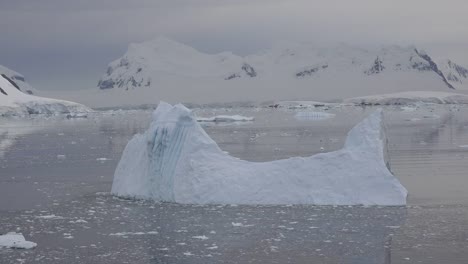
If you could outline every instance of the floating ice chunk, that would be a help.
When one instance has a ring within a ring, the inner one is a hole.
[[[231,223],[233,227],[251,227],[255,225],[245,225],[242,223],[237,223],[233,222]]]
[[[216,116],[207,118],[198,117],[197,120],[199,122],[245,122],[254,121],[254,117],[248,117],[237,115],[220,115]]]
[[[10,232],[4,235],[0,235],[0,248],[4,247],[8,248],[19,249],[31,249],[36,247],[37,245],[36,243],[28,241],[26,241],[24,236],[20,233],[12,232]]]
[[[192,238],[203,240],[207,240],[209,238],[207,236],[203,235],[199,236],[193,236]]]
[[[68,222],[74,224],[83,223],[89,223],[85,220],[83,219],[79,219],[75,221],[70,221]]]
[[[401,106],[400,109],[404,112],[413,112],[417,110],[417,107],[411,106]]]
[[[217,203],[224,204],[270,204],[373,205],[406,205],[407,191],[388,169],[385,157],[386,138],[382,126],[382,111],[378,110],[358,124],[348,134],[344,148],[334,152],[322,153],[308,157],[296,157],[268,162],[249,162],[235,158],[223,152],[196,121],[192,112],[181,104],[173,106],[162,101],[153,114],[153,120],[149,128],[145,133],[134,136],[127,145],[115,172],[112,193],[116,195],[182,203],[203,204]]]
[[[52,215],[45,215],[35,216],[36,218],[41,219],[57,220],[65,219],[63,217],[54,215],[55,214],[50,214]]]
[[[136,236],[145,235],[155,235],[159,233],[156,231],[150,231],[148,232],[124,232],[110,233],[109,236],[128,236],[132,235]]]
[[[298,112],[295,114],[295,118],[299,120],[309,120],[313,121],[320,120],[329,119],[335,117],[335,114],[323,112],[316,112],[300,111],[302,112]]]

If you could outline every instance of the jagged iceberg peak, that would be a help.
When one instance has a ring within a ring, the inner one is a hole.
[[[153,114],[153,119],[149,128],[145,133],[137,135],[127,144],[115,172],[112,193],[116,195],[182,203],[205,204],[211,203],[230,204],[308,204],[335,205],[405,205],[407,191],[392,174],[387,167],[385,156],[386,139],[382,126],[382,111],[376,111],[353,128],[348,135],[343,149],[332,152],[319,154],[308,157],[297,157],[267,162],[251,162],[238,159],[223,152],[196,121],[194,114],[184,106],[179,104],[174,106],[161,102]]]

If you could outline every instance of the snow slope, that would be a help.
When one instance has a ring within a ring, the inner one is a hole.
[[[59,100],[35,96],[24,93],[18,89],[7,79],[0,75],[0,116],[23,116],[33,114],[64,114],[90,112],[92,110],[83,105],[67,101]]]
[[[407,191],[391,173],[388,169],[385,160],[386,139],[382,127],[382,112],[378,110],[353,128],[349,133],[344,148],[334,152],[320,154],[309,157],[296,157],[268,162],[249,162],[232,157],[222,151],[197,122],[192,112],[180,104],[174,106],[161,102],[153,114],[153,120],[148,130],[143,134],[136,135],[127,145],[115,172],[112,189],[112,193],[116,195],[182,203],[206,204],[210,203],[233,204],[314,204],[347,205],[361,204],[368,205],[405,205]]]
[[[36,91],[33,89],[29,83],[27,83],[25,77],[19,73],[1,65],[0,66],[0,76],[1,76],[9,80],[15,87],[16,88],[28,94],[35,94]]]

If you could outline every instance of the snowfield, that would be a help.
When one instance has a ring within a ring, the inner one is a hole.
[[[36,247],[37,245],[36,243],[28,241],[26,241],[24,236],[20,233],[10,232],[4,235],[0,235],[0,248],[5,247],[3,248],[24,249],[31,249]]]
[[[114,195],[190,204],[305,204],[332,205],[406,205],[407,191],[386,167],[386,140],[382,122],[382,110],[375,112],[354,127],[348,134],[344,147],[337,151],[305,157],[297,157],[267,162],[248,162],[231,156],[222,151],[197,122],[193,113],[182,105],[172,106],[162,101],[154,112],[151,125],[145,133],[136,135],[127,145],[115,172],[112,189]]]
[[[47,115],[66,114],[75,115],[79,113],[87,113],[93,111],[89,108],[80,104],[67,101],[53,99],[35,96],[23,93],[20,89],[14,86],[16,82],[7,79],[0,75],[0,116],[27,116],[33,114],[43,114]]]

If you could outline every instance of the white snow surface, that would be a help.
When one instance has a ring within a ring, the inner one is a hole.
[[[74,114],[91,112],[91,109],[83,105],[67,101],[52,99],[26,94],[14,87],[8,80],[1,76],[0,77],[0,116],[26,116],[32,114],[45,114],[49,115],[62,114]]]
[[[37,245],[36,243],[28,241],[26,241],[24,236],[20,233],[13,232],[9,232],[9,233],[2,235],[0,235],[0,248],[5,247],[5,248],[22,249],[31,249],[36,247]]]
[[[387,94],[350,98],[344,100],[345,103],[360,104],[369,104],[373,105],[377,104],[384,105],[402,105],[418,103],[424,103],[447,104],[468,104],[468,95],[454,93],[444,92],[431,92],[412,91],[408,92]]]
[[[406,205],[407,191],[387,168],[385,157],[386,140],[382,122],[382,110],[377,111],[355,126],[348,134],[344,147],[337,151],[319,154],[308,157],[297,157],[267,162],[250,162],[233,157],[222,151],[197,122],[193,112],[180,104],[173,106],[162,101],[153,114],[153,119],[149,128],[145,133],[134,136],[127,145],[115,172],[112,189],[114,195],[190,204],[302,204],[337,205]]]

